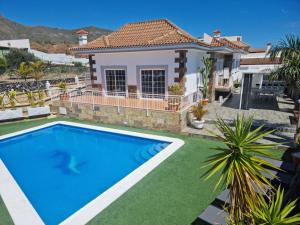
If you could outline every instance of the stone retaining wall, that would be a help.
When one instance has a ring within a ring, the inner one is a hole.
[[[66,102],[55,101],[52,105],[51,111],[57,113],[59,112],[59,107],[65,107],[67,112],[66,117],[89,120],[99,121],[100,122],[114,124],[126,125],[134,127],[153,129],[159,130],[163,130],[175,132],[179,132],[186,126],[187,120],[186,111],[182,112],[183,113],[175,112],[160,111],[148,110],[143,109],[127,108],[119,108],[115,106],[111,106],[97,105],[92,108],[92,105],[88,104],[82,104]]]

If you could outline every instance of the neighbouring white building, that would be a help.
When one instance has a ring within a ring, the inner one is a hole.
[[[197,39],[167,20],[163,19],[126,24],[118,30],[106,36],[102,36],[95,40],[83,45],[70,49],[77,54],[89,54],[92,87],[107,92],[136,93],[142,96],[143,94],[168,95],[168,89],[172,84],[182,82],[184,77],[184,94],[187,95],[198,92],[202,85],[202,80],[198,70],[203,67],[202,57],[212,57],[217,61],[213,74],[216,78],[211,79],[211,84],[212,90],[230,91],[235,78],[235,74],[238,70],[240,55],[245,53],[244,48],[228,40],[217,35],[213,36],[205,35],[203,39]]]
[[[36,57],[46,62],[51,62],[52,64],[61,65],[73,65],[74,62],[79,62],[83,64],[88,64],[88,59],[84,58],[77,58],[71,55],[69,55],[62,53],[47,53],[36,50],[31,48],[29,39],[18,39],[16,40],[0,40],[0,56],[2,56],[6,54],[11,50],[9,49],[21,49],[25,51],[27,51],[31,53]],[[80,37],[79,39],[79,43],[81,41]],[[84,40],[83,43],[85,43]]]
[[[269,77],[270,73],[275,70],[279,67],[281,63],[278,57],[274,60],[271,59],[268,53],[272,45],[268,43],[266,48],[249,48],[246,54],[241,56],[241,63],[239,75],[242,84],[241,93],[240,104],[240,108],[244,109],[248,109],[248,102],[252,94],[258,91],[268,91],[272,92],[277,91],[283,91],[286,85],[284,81],[274,81],[270,82]]]
[[[88,40],[87,38],[88,36],[88,32],[82,29],[76,32],[77,36],[78,34],[79,45],[82,45],[87,44]]]
[[[0,40],[0,47],[13,48],[28,50],[30,50],[30,43],[29,39],[19,39],[15,40]]]

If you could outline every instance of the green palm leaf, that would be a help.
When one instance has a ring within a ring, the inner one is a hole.
[[[217,121],[216,125],[221,135],[216,134],[214,135],[227,146],[214,149],[219,152],[207,158],[205,166],[210,168],[202,175],[206,180],[214,176],[218,176],[218,179],[215,185],[215,189],[224,184],[230,191],[229,199],[232,206],[228,210],[230,215],[229,220],[232,224],[237,224],[242,221],[254,219],[249,216],[251,211],[250,204],[258,204],[256,190],[266,194],[266,188],[267,186],[271,187],[271,182],[263,175],[266,174],[273,175],[266,167],[274,169],[280,169],[258,156],[271,157],[269,149],[274,148],[276,144],[260,144],[256,141],[273,132],[274,131],[264,131],[262,126],[252,130],[253,124],[253,119],[242,116],[238,116],[233,123],[233,128],[227,122],[220,118]]]

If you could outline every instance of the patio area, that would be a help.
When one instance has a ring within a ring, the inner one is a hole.
[[[208,105],[208,113],[205,117],[207,121],[215,120],[219,116],[226,120],[231,120],[238,114],[242,114],[246,116],[252,116],[255,122],[259,124],[263,124],[267,126],[279,128],[296,129],[296,122],[293,117],[294,104],[293,100],[285,96],[276,96],[278,97],[267,96],[259,98],[253,95],[249,98],[249,110],[239,110],[240,98],[240,94],[235,93],[229,98],[222,103],[214,102]]]

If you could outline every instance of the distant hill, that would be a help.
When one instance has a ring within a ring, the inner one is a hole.
[[[99,28],[93,26],[85,27],[81,27],[77,29],[71,30],[67,29],[53,28],[45,26],[27,26],[10,20],[0,15],[0,40],[15,39],[30,39],[31,44],[31,48],[46,52],[55,53],[65,53],[69,47],[75,46],[78,42],[77,38],[76,31],[82,29],[89,31],[88,42],[95,39],[102,35],[106,35],[112,32],[111,30]]]

